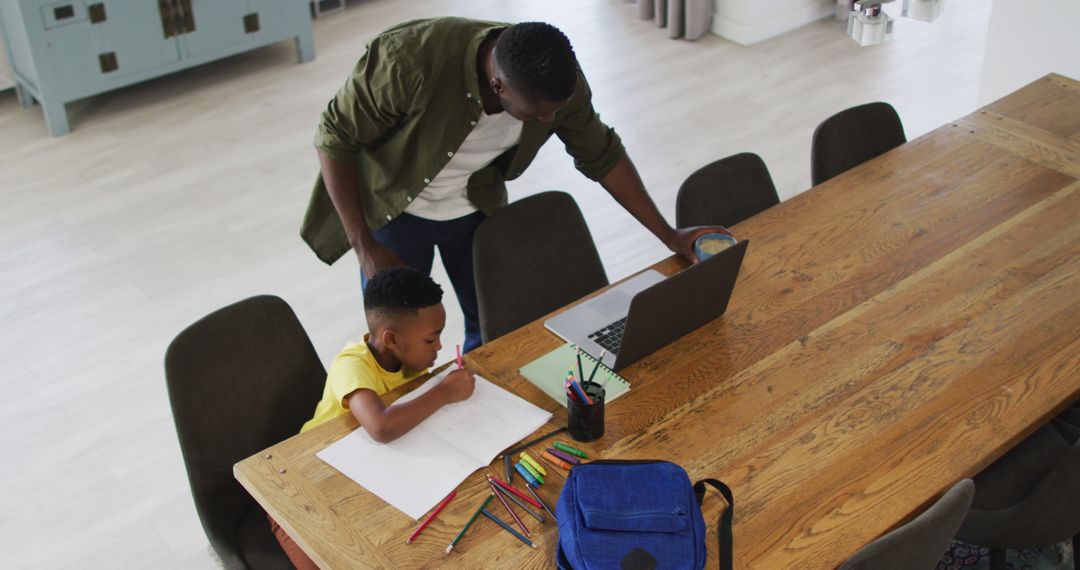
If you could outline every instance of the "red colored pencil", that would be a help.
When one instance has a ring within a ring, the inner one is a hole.
[[[533,499],[525,495],[510,485],[504,482],[496,477],[489,474],[487,478],[515,495],[538,508],[543,508],[541,504],[539,504]]]
[[[489,484],[492,488],[492,492],[522,530],[525,536],[531,538],[531,534],[530,532],[523,522],[503,496],[496,489],[496,485],[493,481],[489,479]]]
[[[451,491],[449,495],[441,502],[433,512],[414,532],[407,540],[405,544],[411,544],[427,526],[428,526],[456,495],[456,491]]]

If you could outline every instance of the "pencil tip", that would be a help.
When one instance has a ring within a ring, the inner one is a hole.
[[[406,542],[406,544],[411,544],[413,542],[412,539],[407,539]]]
[[[450,546],[448,546],[445,551],[445,554],[449,554],[451,551],[453,547],[452,545]]]

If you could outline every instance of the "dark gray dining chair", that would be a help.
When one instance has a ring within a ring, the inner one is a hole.
[[[235,303],[212,313],[186,328],[170,343],[165,356],[166,383],[176,429],[196,509],[209,542],[228,569],[282,569],[293,568],[270,530],[265,513],[233,476],[234,464],[297,433],[304,422],[312,416],[327,375],[309,338],[287,302],[275,296],[257,296]]]
[[[956,484],[928,509],[910,521],[877,539],[857,552],[840,566],[840,570],[909,570],[934,569],[942,558],[968,510],[975,492],[975,484],[969,479],[964,479]]]
[[[906,138],[901,120],[893,107],[887,103],[875,102],[850,108],[836,114],[822,122],[813,133],[811,153],[812,184],[817,185],[906,142]]]
[[[501,336],[603,287],[609,283],[597,250],[580,210],[571,196],[563,192],[550,191],[523,198],[497,210],[478,226],[473,242],[474,270],[482,338],[486,342]]]
[[[1038,548],[1072,539],[1074,560],[1080,559],[1080,454],[1080,443],[1066,439],[1055,424],[1046,424],[975,477],[977,489],[970,511],[957,534],[957,538],[968,543],[990,548],[990,566],[992,570],[1003,570],[1006,566],[1007,549]]]
[[[751,153],[740,153],[713,162],[699,169],[689,176],[679,188],[676,203],[676,225],[680,228],[709,225],[732,226],[779,203],[779,197],[767,167],[758,155]]]

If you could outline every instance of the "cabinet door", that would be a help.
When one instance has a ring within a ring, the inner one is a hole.
[[[236,51],[235,47],[253,42],[252,35],[245,32],[245,18],[248,14],[248,0],[190,0],[191,12],[195,29],[179,35],[181,50],[184,57],[199,58],[200,56],[215,55],[224,52]]]
[[[97,22],[92,24],[100,33],[101,53],[114,53],[116,68],[110,73],[119,76],[146,71],[180,59],[178,44],[174,38],[166,38],[157,2],[150,0],[87,0],[87,6],[92,20],[96,18]]]
[[[66,101],[91,95],[125,82],[126,77],[180,60],[176,41],[164,37],[156,2],[144,0],[64,0],[42,6],[40,12],[40,29],[32,31],[44,40],[40,53],[36,53],[40,85],[53,98]]]

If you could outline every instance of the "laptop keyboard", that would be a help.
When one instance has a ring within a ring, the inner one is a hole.
[[[595,342],[610,353],[617,354],[624,335],[627,318],[625,317],[600,329],[593,333],[588,335],[589,339]]]

